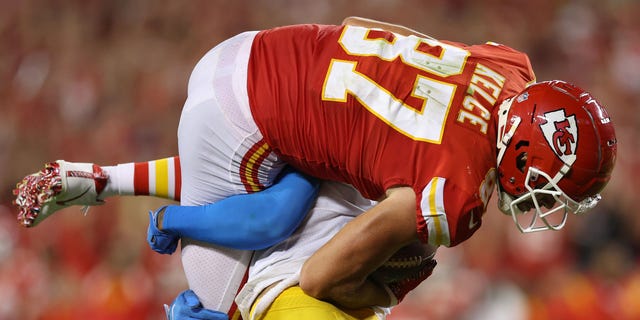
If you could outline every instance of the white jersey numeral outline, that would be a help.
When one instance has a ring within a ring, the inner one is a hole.
[[[367,76],[356,71],[357,62],[337,59],[332,59],[322,88],[322,99],[328,101],[346,102],[349,94],[355,97],[367,110],[402,134],[414,140],[423,141],[437,144],[441,143],[444,127],[456,90],[456,85],[417,74],[412,93],[413,96],[425,100],[419,110],[407,105],[392,93]],[[348,54],[356,56],[375,56],[388,61],[400,58],[404,64],[441,77],[455,76],[463,72],[467,57],[471,54],[466,50],[440,42],[436,40],[393,34],[393,41],[380,38],[369,38],[368,34],[371,30],[359,27],[346,26],[339,40],[340,44]],[[440,54],[436,56],[417,50],[421,43],[425,43],[429,46],[441,48]]]

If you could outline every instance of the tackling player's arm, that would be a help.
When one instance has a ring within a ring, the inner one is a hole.
[[[232,248],[246,250],[264,249],[289,237],[298,226],[314,203],[318,192],[320,182],[316,179],[297,172],[290,168],[286,168],[275,183],[270,187],[260,192],[232,196],[211,204],[199,206],[181,206],[173,205],[165,206],[150,215],[150,221],[147,238],[150,246],[156,252],[170,254],[175,251],[179,238],[183,237]]]
[[[368,276],[391,257],[398,249],[418,239],[416,228],[416,197],[413,189],[406,187],[398,187],[387,190],[387,197],[374,207],[351,221],[328,242],[306,261],[302,269],[300,280],[300,287],[308,294],[319,299],[327,300],[348,308],[355,308],[371,306],[387,306],[391,304],[390,296],[383,287],[371,281]]]
[[[379,21],[371,19],[353,16],[351,16],[344,19],[342,24],[347,25],[358,26],[368,28],[377,28],[389,31],[400,35],[407,36],[414,35],[422,38],[426,38],[433,39],[432,37],[417,31],[401,25],[393,24]]]

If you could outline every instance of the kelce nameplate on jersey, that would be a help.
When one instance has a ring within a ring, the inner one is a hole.
[[[505,81],[505,77],[491,69],[483,65],[478,63],[470,80],[470,83],[465,96],[460,110],[457,117],[457,121],[462,124],[478,130],[485,135],[488,129],[488,123],[491,116],[490,109],[496,102],[503,88]]]

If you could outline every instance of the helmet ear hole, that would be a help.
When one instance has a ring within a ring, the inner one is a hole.
[[[526,165],[527,159],[527,152],[521,152],[516,158],[516,168],[522,173],[524,173]]]

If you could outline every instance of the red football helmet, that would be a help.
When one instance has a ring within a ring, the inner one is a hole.
[[[501,211],[512,216],[521,233],[553,229],[558,230],[564,226],[568,213],[581,214],[594,207],[600,199],[599,193],[608,182],[615,163],[617,146],[614,127],[605,109],[587,92],[571,84],[557,80],[533,84],[516,96],[504,101],[498,112],[497,163],[498,167],[499,205]]]

